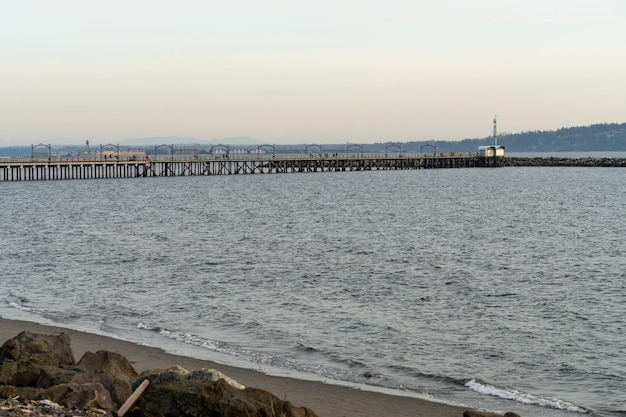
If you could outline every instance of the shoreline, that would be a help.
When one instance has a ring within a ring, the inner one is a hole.
[[[0,317],[0,343],[4,343],[24,331],[45,334],[67,333],[71,339],[71,347],[77,361],[88,351],[105,350],[118,353],[126,357],[139,373],[147,369],[166,368],[177,365],[189,370],[204,368],[214,368],[244,385],[270,391],[279,398],[289,401],[295,405],[309,408],[320,417],[460,417],[471,408],[450,405],[409,396],[403,396],[359,389],[341,385],[329,384],[324,382],[267,375],[259,371],[220,364],[212,361],[171,354],[161,349],[137,344],[105,336],[59,327]]]

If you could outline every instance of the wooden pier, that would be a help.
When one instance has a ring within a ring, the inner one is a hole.
[[[0,159],[0,181],[23,181],[121,178],[255,174],[301,173],[344,171],[395,170],[418,169],[496,167],[504,165],[504,157],[487,157],[474,154],[402,154],[388,155],[382,154],[334,155],[330,156],[297,154],[241,155],[240,155],[151,156],[140,160],[132,158],[125,160],[110,158],[106,159],[69,157]]]

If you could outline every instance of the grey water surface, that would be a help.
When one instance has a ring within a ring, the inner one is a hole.
[[[618,168],[530,168],[395,171],[0,183],[0,316],[55,324],[105,334],[163,348],[177,353],[241,364],[269,372],[389,390],[403,395],[422,394],[439,400],[497,411],[515,411],[524,416],[623,416],[626,411],[626,170]]]

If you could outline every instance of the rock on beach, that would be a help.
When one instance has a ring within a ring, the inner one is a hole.
[[[80,360],[76,363],[70,344],[70,337],[64,334],[54,336],[23,332],[6,342],[0,349],[0,398],[4,398],[0,404],[0,416],[115,416],[137,387],[146,379],[150,381],[147,388],[125,415],[133,417],[150,417],[250,416],[317,417],[313,411],[281,400],[269,392],[259,389],[246,387],[218,371],[210,369],[201,369],[190,372],[180,367],[147,371],[139,375],[127,359],[120,354],[106,351],[86,352]]]

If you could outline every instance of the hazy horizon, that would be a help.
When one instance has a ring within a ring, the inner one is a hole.
[[[211,1],[126,1],[28,0],[4,3],[0,23],[0,46],[4,54],[0,80],[0,147],[44,142],[83,143],[115,143],[129,139],[165,136],[192,137],[204,141],[248,135],[264,143],[284,144],[448,140],[488,137],[491,133],[493,116],[497,114],[499,131],[510,133],[625,121],[626,58],[622,52],[626,39],[626,3],[620,0],[531,0],[524,2],[485,0],[393,1],[351,0],[304,2],[235,0],[227,4]]]

